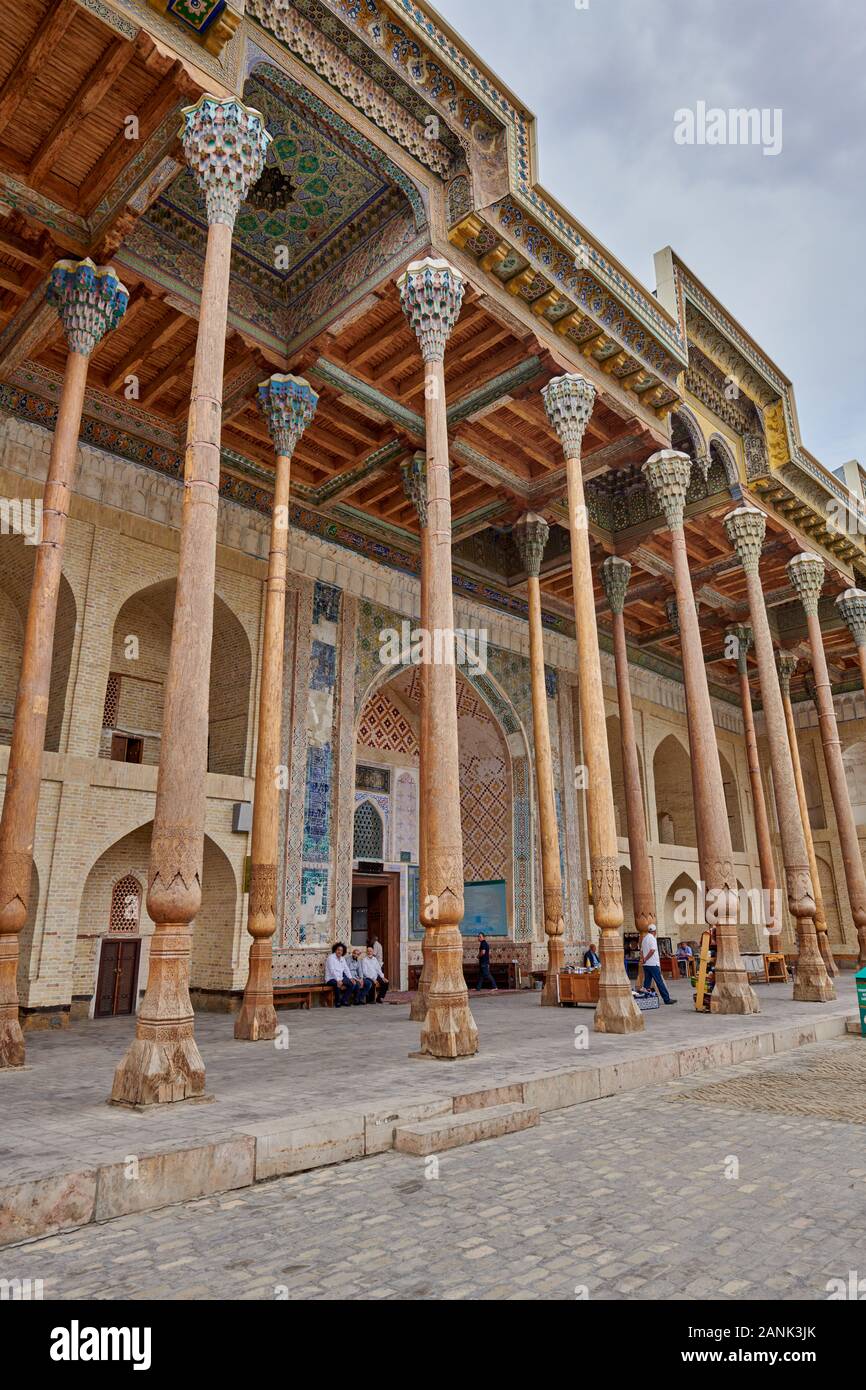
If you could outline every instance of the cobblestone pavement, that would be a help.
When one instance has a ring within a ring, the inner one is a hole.
[[[827,1280],[866,1272],[866,1154],[862,1124],[712,1104],[705,1075],[549,1114],[534,1130],[452,1151],[434,1161],[391,1153],[131,1218],[0,1251],[0,1277],[42,1278],[45,1298],[272,1299],[739,1299],[827,1299]],[[796,1054],[714,1072],[715,1086],[745,1078],[751,1086],[813,1067],[815,1088],[832,1086],[831,1074],[844,1075],[861,1043],[854,1039],[812,1045]],[[671,1103],[699,1090],[700,1104]]]
[[[591,1009],[540,1009],[537,994],[471,996],[481,1043],[477,1057],[441,1064],[408,1059],[418,1046],[419,1024],[410,1022],[407,1004],[372,1009],[281,1011],[278,1018],[287,1031],[278,1045],[241,1043],[234,1040],[232,1015],[203,1013],[196,1017],[196,1036],[207,1067],[207,1090],[215,1097],[211,1104],[160,1107],[144,1116],[106,1105],[115,1069],[135,1029],[133,1018],[75,1022],[69,1029],[27,1033],[27,1069],[0,1073],[0,1182],[15,1182],[53,1172],[122,1160],[126,1154],[156,1152],[235,1132],[236,1127],[304,1113],[308,1109],[369,1108],[406,1099],[500,1086],[519,1078],[563,1068],[624,1061],[679,1047],[741,1037],[787,1025],[798,1026],[834,1015],[853,1014],[856,1002],[853,974],[848,971],[837,978],[838,1001],[821,1005],[793,1002],[790,985],[758,986],[761,1014],[745,1016],[698,1015],[691,1006],[692,988],[682,981],[670,986],[680,1006],[645,1013],[645,1031],[628,1037],[590,1032],[586,1051],[575,1049],[575,1029],[592,1029]]]

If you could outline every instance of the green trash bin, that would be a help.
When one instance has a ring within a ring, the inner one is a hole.
[[[861,1035],[866,1039],[866,967],[858,972],[855,976],[860,1017]]]

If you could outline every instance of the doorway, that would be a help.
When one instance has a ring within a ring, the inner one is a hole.
[[[365,948],[375,935],[383,949],[383,970],[394,989],[399,988],[401,976],[399,902],[399,872],[376,874],[353,873],[352,885],[352,947]]]
[[[128,940],[102,938],[94,1014],[96,1018],[132,1014],[135,1008],[140,946],[140,939]]]

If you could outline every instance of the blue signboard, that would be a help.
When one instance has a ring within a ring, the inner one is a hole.
[[[507,899],[506,883],[502,880],[468,882],[464,884],[465,907],[461,930],[463,936],[475,937],[482,932],[486,935],[504,937],[508,934]]]

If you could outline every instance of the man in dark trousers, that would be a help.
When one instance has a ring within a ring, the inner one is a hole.
[[[490,947],[483,933],[479,933],[478,940],[479,944],[478,953],[479,976],[477,986],[479,992],[484,986],[496,991],[497,987],[490,968]]]

